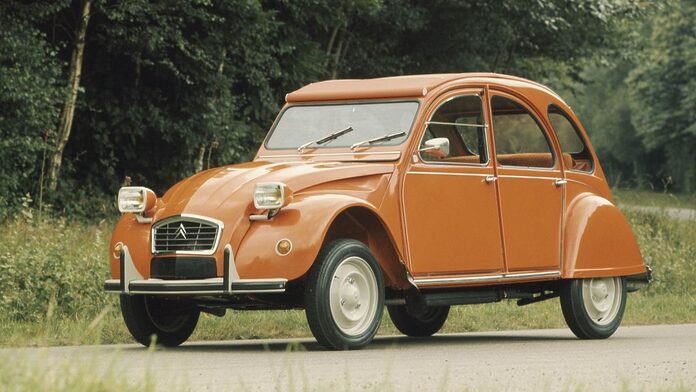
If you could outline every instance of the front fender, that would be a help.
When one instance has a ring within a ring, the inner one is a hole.
[[[589,193],[582,193],[570,202],[567,209],[563,245],[563,266],[562,277],[567,278],[578,278],[622,276],[644,273],[646,268],[637,243],[628,222],[618,208],[605,198]]]
[[[271,221],[254,221],[235,252],[236,267],[240,278],[285,278],[289,280],[297,279],[305,274],[313,263],[322,245],[327,232],[335,218],[343,211],[349,208],[359,206],[375,211],[375,207],[364,200],[352,196],[337,194],[308,194],[295,197],[292,203],[283,209]],[[292,251],[283,257],[276,252],[276,245],[282,238],[292,241]]]

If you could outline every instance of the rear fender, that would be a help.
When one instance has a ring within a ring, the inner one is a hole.
[[[567,278],[578,278],[624,276],[644,273],[646,269],[639,247],[632,232],[631,228],[623,215],[616,206],[606,199],[591,193],[582,193],[569,203],[565,219],[563,249],[563,266],[562,277]]]

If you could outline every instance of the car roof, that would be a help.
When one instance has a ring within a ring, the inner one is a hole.
[[[348,79],[330,80],[311,83],[286,95],[286,103],[343,100],[370,99],[413,98],[423,97],[436,88],[444,84],[455,81],[487,83],[512,87],[525,87],[545,92],[564,102],[557,94],[544,85],[519,77],[495,73],[448,73],[444,74],[428,74],[387,77],[368,79]]]

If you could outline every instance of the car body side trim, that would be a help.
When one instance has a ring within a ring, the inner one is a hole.
[[[512,273],[502,274],[487,275],[473,276],[449,277],[437,278],[416,278],[414,283],[418,286],[443,285],[448,284],[480,283],[494,281],[501,281],[537,278],[545,278],[560,277],[561,275],[560,271],[545,271],[541,272]]]

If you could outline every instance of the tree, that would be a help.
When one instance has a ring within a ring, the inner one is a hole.
[[[679,0],[666,1],[662,9],[648,24],[649,33],[643,43],[645,47],[642,60],[631,73],[627,81],[630,88],[630,101],[633,125],[648,151],[662,153],[666,158],[660,174],[665,184],[673,184],[675,188],[687,192],[696,192],[696,160],[693,155],[696,150],[696,71],[696,26],[693,22],[696,17],[696,5],[693,1]]]
[[[47,141],[54,129],[58,115],[57,105],[61,91],[60,77],[61,69],[57,51],[50,44],[47,36],[34,26],[34,20],[41,12],[24,12],[15,8],[11,4],[3,3],[0,8],[0,87],[0,158],[4,168],[0,172],[0,220],[8,212],[7,208],[17,204],[22,196],[28,193],[34,193],[41,189],[39,182],[42,170],[42,154],[48,147]]]
[[[51,157],[48,173],[48,188],[54,192],[57,187],[58,179],[62,161],[63,153],[71,132],[77,98],[80,86],[83,58],[86,36],[86,32],[90,16],[91,0],[84,0],[82,7],[81,15],[75,33],[75,40],[70,63],[68,81],[68,89],[57,130],[56,144]]]

